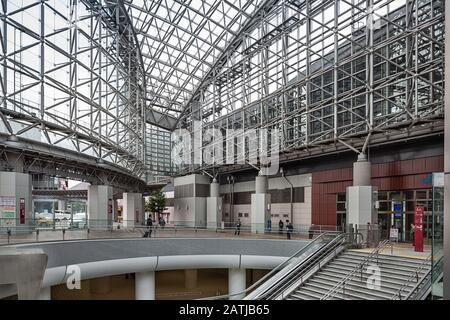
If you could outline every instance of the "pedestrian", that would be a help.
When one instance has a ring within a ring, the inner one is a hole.
[[[240,235],[241,222],[239,218],[236,224],[236,227],[234,235]]]
[[[279,234],[281,235],[283,232],[284,224],[282,220],[280,218],[279,225]]]
[[[144,237],[150,238],[151,237],[152,229],[153,222],[150,214],[149,214],[147,219],[146,221],[147,231],[145,232]]]
[[[267,228],[268,232],[271,232],[272,223],[270,218],[269,220],[268,218],[267,224]]]
[[[291,235],[293,231],[293,224],[288,220],[286,220],[287,235],[287,239],[289,240],[291,239]]]
[[[313,239],[314,232],[314,228],[315,228],[314,224],[311,224],[310,228],[309,229],[309,239]]]

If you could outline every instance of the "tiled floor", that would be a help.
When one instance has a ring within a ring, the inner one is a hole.
[[[393,243],[392,246],[389,244],[380,251],[381,254],[388,254],[388,255],[392,254],[398,256],[421,259],[426,259],[431,253],[431,245],[424,245],[424,252],[416,252],[412,244],[410,243]],[[375,249],[373,248],[366,249],[358,249],[355,251],[371,252]]]

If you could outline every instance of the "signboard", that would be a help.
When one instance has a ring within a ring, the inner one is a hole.
[[[3,226],[13,226],[15,225],[16,203],[16,197],[14,196],[0,196],[0,225]]]
[[[394,203],[394,212],[401,212],[402,210],[402,204],[400,203]]]
[[[107,214],[108,224],[111,220],[112,222],[113,210],[113,203],[112,199],[108,199],[108,210]]]
[[[389,236],[390,240],[397,241],[398,241],[399,231],[397,228],[391,228],[390,230],[390,234]]]
[[[414,223],[414,243],[415,251],[418,252],[423,252],[423,222],[424,210],[423,206],[416,206],[415,208]]]
[[[25,198],[20,198],[19,206],[19,210],[20,224],[25,224],[26,213],[25,208]]]

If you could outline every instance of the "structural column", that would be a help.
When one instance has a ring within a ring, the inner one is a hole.
[[[185,176],[174,178],[174,215],[178,221],[178,222],[190,227],[205,227],[207,222],[207,199],[210,193],[210,179],[207,175],[193,174]]]
[[[265,231],[267,222],[271,217],[271,213],[270,209],[271,203],[271,195],[267,193],[268,187],[268,180],[266,175],[261,175],[261,171],[260,174],[256,177],[255,182],[255,194],[251,194],[251,229],[252,233],[262,233]]]
[[[246,288],[246,270],[241,268],[230,268],[228,271],[228,286],[229,290],[228,291],[230,296],[230,300],[240,300],[244,298],[245,297],[245,293],[241,293],[239,292],[243,292]],[[234,295],[232,295],[237,293],[241,294]]]
[[[445,38],[445,46],[447,54],[445,54],[445,65],[447,69],[445,73],[445,92],[444,96],[445,104],[444,149],[444,169],[445,173],[444,182],[444,246],[444,265],[443,269],[444,274],[443,281],[443,299],[450,300],[450,72],[448,72],[450,65],[450,54],[448,54],[450,46],[450,20],[450,6],[447,0],[445,6],[445,11],[444,15],[445,19],[445,34],[447,35]]]
[[[139,225],[143,223],[144,219],[144,213],[142,203],[142,193],[123,193],[123,198],[122,202],[123,208],[122,214],[123,222],[123,227],[134,227],[135,225]]]
[[[88,224],[89,228],[104,229],[109,229],[112,227],[114,207],[113,194],[113,189],[111,186],[103,185],[92,185],[88,187],[88,199],[87,204],[88,220]]]
[[[358,156],[358,161],[353,164],[353,186],[347,188],[347,224],[351,224],[361,226],[369,224],[377,224],[377,214],[374,206],[376,199],[374,193],[375,189],[371,185],[371,164],[363,153]]]
[[[31,175],[18,172],[0,172],[0,204],[4,209],[3,211],[1,225],[4,227],[8,227],[33,225],[32,185],[32,180]],[[12,232],[16,232],[17,230],[13,228]]]
[[[221,223],[222,219],[222,208],[223,202],[219,192],[219,184],[215,178],[214,178],[210,186],[210,195],[207,199],[207,228],[211,229],[215,229],[219,227]]]
[[[67,210],[67,201],[65,200],[58,200],[58,210]]]
[[[38,301],[39,300],[51,300],[51,287],[43,287],[45,288],[41,288],[39,295]]]
[[[147,272],[141,272],[135,274],[135,300],[155,300],[155,271],[149,271]]]

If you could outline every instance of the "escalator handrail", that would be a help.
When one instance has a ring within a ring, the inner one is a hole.
[[[273,295],[278,296],[286,287],[286,282],[290,286],[292,282],[291,279],[293,275],[298,279],[303,277],[303,275],[311,270],[316,266],[322,262],[322,258],[323,254],[327,255],[328,254],[339,246],[345,244],[340,241],[345,239],[349,234],[345,233],[333,239],[318,250],[313,252],[307,257],[286,274],[282,282],[278,283],[277,287],[271,287],[270,290],[265,292],[261,294],[255,299],[261,299],[261,297],[266,297],[268,293],[272,297]],[[304,269],[303,266],[308,264],[311,260],[315,264]],[[318,258],[321,260],[314,262]],[[281,288],[277,289],[280,284]]]
[[[292,260],[296,258],[304,252],[309,249],[318,242],[324,239],[327,236],[334,235],[336,236],[329,241],[331,241],[342,234],[341,233],[331,232],[324,232],[306,245],[293,254],[293,255],[273,269],[268,273],[256,282],[249,287],[242,291],[236,293],[217,296],[210,297],[201,299],[199,300],[224,300],[231,297],[235,296],[239,296],[247,293],[254,289],[270,278],[289,264]]]

